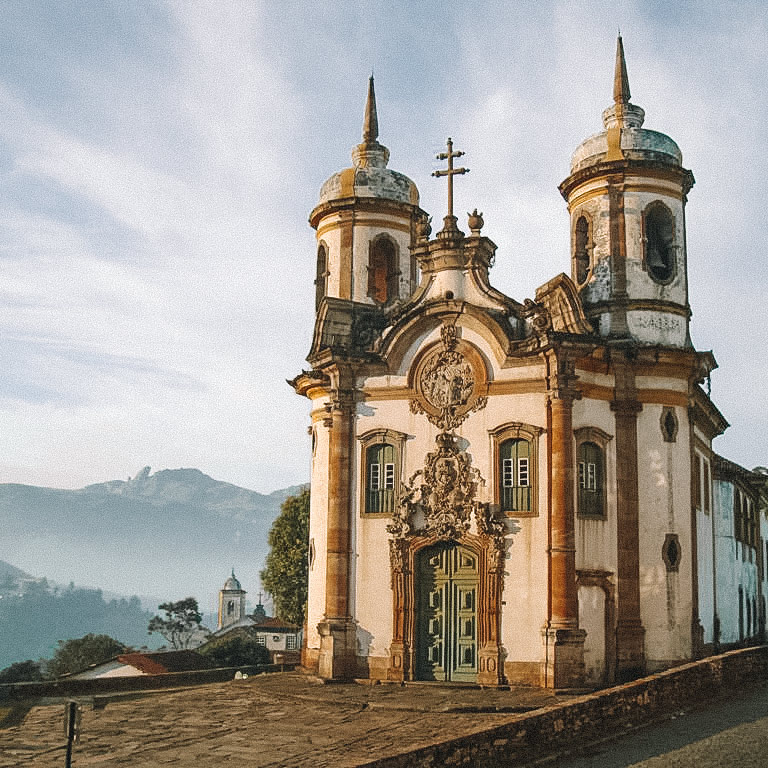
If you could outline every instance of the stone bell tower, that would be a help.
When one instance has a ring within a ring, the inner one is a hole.
[[[416,263],[410,252],[415,224],[425,215],[418,207],[419,197],[416,185],[404,175],[387,168],[390,151],[378,142],[378,123],[373,76],[370,77],[365,111],[362,142],[352,150],[352,166],[333,175],[322,185],[319,202],[310,215],[310,223],[317,233],[316,309],[320,308],[322,298],[327,297],[384,307],[409,297],[416,285]]]
[[[584,141],[572,155],[570,175],[559,187],[568,204],[571,220],[572,277],[578,288],[587,314],[600,336],[642,344],[690,348],[685,219],[686,196],[695,181],[691,172],[682,166],[682,155],[674,141],[664,134],[643,128],[644,110],[630,102],[630,90],[621,36],[617,41],[613,102],[603,113],[604,130]]]
[[[246,596],[247,592],[243,590],[240,582],[235,576],[233,569],[231,575],[226,581],[223,587],[219,592],[218,623],[217,631],[236,623],[245,618],[246,604]]]

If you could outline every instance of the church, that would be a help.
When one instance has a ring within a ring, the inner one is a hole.
[[[711,441],[729,426],[708,395],[709,374],[717,365],[712,352],[694,350],[689,333],[685,205],[695,179],[672,138],[644,127],[644,110],[631,103],[623,45],[618,37],[612,104],[602,113],[603,129],[575,148],[568,177],[559,185],[571,223],[570,274],[558,274],[521,302],[493,288],[490,277],[497,250],[475,209],[462,232],[453,210],[453,178],[466,172],[450,139],[440,158],[448,189],[447,214],[435,235],[413,180],[388,168],[389,150],[380,143],[373,77],[369,83],[362,140],[352,151],[352,165],[327,179],[309,220],[317,235],[316,320],[306,370],[291,380],[296,392],[310,399],[312,456],[308,602],[302,664],[325,679],[430,680],[488,685],[525,684],[567,689],[627,680],[716,651],[728,644],[762,639],[765,629],[766,556],[765,473],[742,468],[714,454]]]

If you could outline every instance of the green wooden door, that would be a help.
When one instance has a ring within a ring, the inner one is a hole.
[[[477,619],[478,569],[477,556],[469,550],[454,543],[434,545],[420,553],[417,566],[416,673],[419,680],[475,681],[477,673]]]

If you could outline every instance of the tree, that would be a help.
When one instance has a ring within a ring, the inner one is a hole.
[[[234,632],[213,640],[198,649],[199,653],[206,656],[218,667],[229,667],[264,664],[269,663],[270,657],[269,652],[265,646],[258,644],[256,637],[246,634],[239,634],[237,629]]]
[[[191,596],[176,602],[169,602],[158,605],[159,609],[165,612],[165,618],[156,615],[148,623],[148,634],[160,633],[175,650],[189,648],[197,634],[207,631],[201,627],[202,615],[199,611],[197,600]]]
[[[85,669],[91,665],[101,663],[127,650],[126,646],[108,635],[89,633],[81,638],[64,641],[58,641],[58,647],[52,659],[48,662],[47,671],[49,677],[56,678],[68,673],[74,673]]]
[[[0,683],[10,683],[34,681],[39,681],[43,680],[42,663],[30,660],[14,663],[0,671]]]
[[[282,504],[280,513],[273,523],[268,536],[270,551],[266,559],[266,565],[260,574],[263,585],[272,596],[276,615],[283,619],[299,625],[303,624],[308,588],[308,557],[310,490],[307,488],[297,495],[290,497]]]

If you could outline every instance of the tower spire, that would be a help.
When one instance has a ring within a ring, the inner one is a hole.
[[[377,143],[379,129],[378,124],[373,74],[371,74],[369,81],[363,128],[363,142],[368,145]]]
[[[621,33],[617,38],[617,43],[615,67],[613,95],[614,102],[618,104],[628,104],[631,96]]]
[[[364,119],[362,142],[355,147],[352,152],[352,160],[355,167],[372,167],[385,168],[389,158],[389,150],[378,142],[378,123],[373,74],[371,74],[369,80]]]

